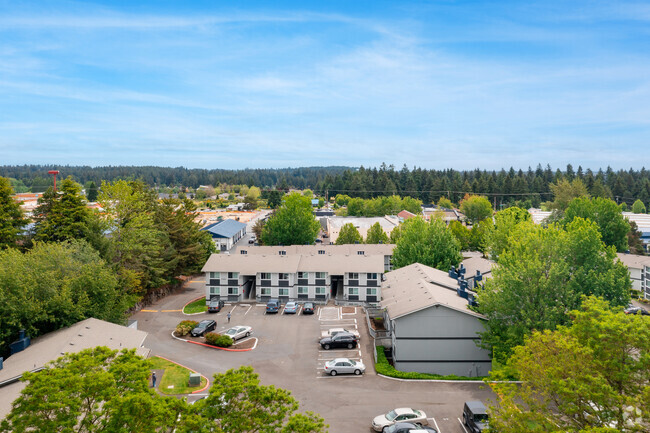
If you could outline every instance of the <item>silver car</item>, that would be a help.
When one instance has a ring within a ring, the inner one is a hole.
[[[246,337],[250,336],[252,332],[252,328],[249,326],[237,326],[229,329],[222,334],[225,335],[230,336],[233,340],[237,340]]]
[[[360,361],[355,361],[348,358],[338,358],[333,360],[325,362],[324,371],[332,376],[339,374],[352,374],[359,375],[365,373],[365,365]]]

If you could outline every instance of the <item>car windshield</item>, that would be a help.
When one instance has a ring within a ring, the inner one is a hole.
[[[227,335],[232,335],[236,333],[237,331],[234,329],[230,329],[227,331],[226,332]]]
[[[356,366],[356,362],[352,360],[348,360],[349,363],[354,366],[355,364]]]
[[[199,329],[200,328],[204,328],[206,327],[211,323],[208,321],[203,321],[198,324]]]
[[[392,421],[397,417],[397,413],[393,410],[386,414],[386,416],[387,420]]]
[[[486,414],[475,414],[474,416],[474,420],[478,422],[486,422],[488,419],[488,415]]]

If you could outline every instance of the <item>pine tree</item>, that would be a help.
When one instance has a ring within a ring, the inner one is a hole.
[[[13,190],[8,178],[0,177],[0,250],[9,247],[15,247],[21,236],[21,232],[28,222],[25,218],[19,204],[12,197]]]

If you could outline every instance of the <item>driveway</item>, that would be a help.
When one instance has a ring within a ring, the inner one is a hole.
[[[300,402],[302,411],[309,410],[321,414],[330,426],[331,433],[369,432],[372,417],[398,407],[411,407],[424,410],[442,433],[465,433],[458,419],[461,415],[464,400],[494,400],[494,394],[481,383],[406,382],[376,376],[374,369],[373,340],[369,335],[362,308],[345,315],[339,306],[318,307],[315,315],[306,316],[301,314],[289,315],[283,314],[265,315],[265,306],[254,303],[228,304],[220,313],[186,316],[180,311],[187,302],[205,294],[203,281],[197,279],[187,283],[183,291],[165,298],[132,316],[138,323],[138,328],[149,333],[144,345],[152,350],[152,355],[160,355],[185,365],[209,377],[243,365],[253,365],[263,384],[270,384],[290,390]],[[247,352],[225,352],[175,340],[170,335],[177,323],[188,318],[195,320],[210,318],[218,321],[217,331],[222,331],[233,325],[248,325],[253,327],[253,335],[259,340],[255,350]],[[358,349],[323,351],[318,343],[321,332],[331,327],[357,328],[361,335],[361,345]],[[337,357],[347,357],[364,361],[368,372],[361,376],[349,375],[332,377],[324,375],[322,368],[324,361]],[[227,323],[226,314],[231,311],[231,322]]]

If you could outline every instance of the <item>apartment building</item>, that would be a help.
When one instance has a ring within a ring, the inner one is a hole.
[[[641,256],[632,254],[618,253],[618,258],[629,270],[632,283],[632,289],[640,292],[641,295],[646,299],[650,299],[650,256]]]

